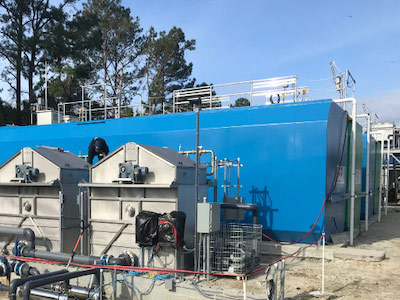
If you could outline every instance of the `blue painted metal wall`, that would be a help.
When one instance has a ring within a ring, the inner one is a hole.
[[[369,206],[368,216],[372,218],[373,212],[373,202],[376,191],[375,184],[375,175],[376,169],[375,171],[376,161],[376,141],[372,136],[370,139],[370,181],[369,185],[370,185],[369,189],[370,193],[369,202],[368,208]],[[367,143],[367,135],[363,133],[363,162],[362,185],[362,192],[366,192],[366,175]],[[361,219],[365,221],[365,197],[363,197],[361,204]]]
[[[241,178],[242,196],[246,198],[246,202],[256,202],[260,208],[260,220],[266,232],[281,240],[292,240],[301,236],[310,229],[317,217],[327,192],[331,188],[339,162],[347,119],[345,112],[337,105],[330,100],[314,101],[207,111],[201,112],[201,134],[200,143],[206,149],[213,149],[218,157],[233,159],[239,157],[244,165]],[[105,138],[111,151],[127,142],[133,141],[138,143],[169,147],[177,150],[181,144],[184,150],[195,149],[195,114],[191,112],[175,114],[117,119],[102,121],[20,127],[0,127],[0,162],[3,162],[22,147],[41,145],[57,146],[76,153],[86,154],[88,145],[93,137],[98,136]],[[314,231],[317,234],[304,241],[313,241],[323,229],[328,234],[343,231],[344,221],[344,202],[328,203],[326,208]],[[335,193],[345,192],[340,184],[336,188]],[[221,171],[219,182],[223,182]],[[222,199],[222,188],[218,192]]]

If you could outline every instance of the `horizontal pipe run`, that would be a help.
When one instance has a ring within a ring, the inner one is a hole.
[[[34,276],[27,277],[15,279],[10,283],[9,294],[9,299],[12,300],[16,300],[16,292],[19,286],[20,286],[31,280],[40,279],[59,274],[63,274],[68,272],[68,271],[64,269],[65,270],[60,270],[55,272],[42,274]]]
[[[35,250],[35,233],[31,229],[27,228],[23,228],[0,226],[0,234],[12,235],[16,235],[23,236],[27,241],[26,247],[22,247],[22,255],[26,257],[45,259],[51,260],[64,263],[68,263],[71,256],[72,255],[67,253],[53,252]],[[99,264],[102,258],[97,256],[93,256],[75,255],[72,259],[71,263],[84,264],[91,264],[89,265]],[[121,255],[120,257],[116,257],[110,256],[107,257],[107,264],[116,265],[131,265],[131,261],[129,255]]]
[[[27,241],[27,246],[25,246],[29,249],[35,249],[35,234],[32,230],[28,228],[10,227],[4,226],[0,226],[0,234],[11,235],[23,236]]]
[[[91,269],[87,270],[74,272],[68,272],[61,274],[50,276],[43,278],[31,280],[25,283],[22,289],[23,291],[23,299],[25,300],[29,300],[30,298],[31,290],[56,282],[63,281],[67,281],[71,279],[77,278],[85,276],[92,275],[100,276],[100,269]]]
[[[32,300],[52,299],[61,300],[68,300],[69,297],[67,295],[46,290],[40,289],[35,289],[31,291],[30,298]]]

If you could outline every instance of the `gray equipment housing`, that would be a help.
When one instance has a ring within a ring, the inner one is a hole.
[[[20,150],[0,166],[0,225],[30,228],[34,231],[38,239],[38,249],[45,249],[50,251],[71,252],[79,234],[80,217],[77,199],[79,193],[78,182],[88,180],[89,174],[89,164],[71,152],[65,152],[58,148],[42,148],[34,149],[27,147]],[[0,236],[1,247],[11,252],[13,245],[11,238]],[[17,167],[26,174],[18,176]],[[35,169],[39,170],[35,176]]]
[[[194,244],[195,196],[195,162],[172,149],[133,143],[126,143],[90,168],[90,183],[80,185],[88,188],[88,196],[82,193],[81,198],[82,203],[86,203],[87,210],[82,213],[82,219],[87,220],[90,225],[85,236],[83,247],[88,255],[98,255],[107,254],[117,256],[125,251],[140,256],[142,265],[146,265],[152,255],[150,248],[140,249],[135,238],[135,227],[136,217],[140,211],[145,210],[160,213],[168,213],[174,211],[182,211],[186,213],[185,242],[188,248],[192,248]],[[181,251],[166,247],[161,249],[154,257],[153,262],[155,267],[172,268],[192,267],[190,255],[183,255]],[[128,164],[148,168],[148,174],[143,177],[143,183],[133,183],[129,178],[125,181],[120,176],[120,164]],[[199,185],[200,200],[207,196],[208,188],[205,168],[200,168]]]

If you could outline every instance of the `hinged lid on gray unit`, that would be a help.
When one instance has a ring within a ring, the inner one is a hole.
[[[194,178],[195,162],[187,157],[172,149],[147,145],[142,145],[131,142],[120,147],[102,160],[92,166],[90,173],[90,179],[91,185],[116,183],[121,184],[143,184],[160,185],[193,184]],[[205,168],[201,168],[201,172],[205,172]]]
[[[40,148],[34,149],[29,147],[25,147],[16,153],[0,166],[0,183],[22,182],[31,183],[47,183],[56,181],[61,179],[63,171],[87,171],[90,165],[81,158],[70,152],[64,151],[58,148]]]

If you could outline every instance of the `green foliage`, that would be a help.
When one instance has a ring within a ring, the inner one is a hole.
[[[241,97],[242,98],[238,98],[235,102],[234,106],[232,107],[237,107],[250,106],[250,102],[247,98]]]
[[[193,64],[186,61],[185,54],[195,49],[195,40],[186,38],[182,28],[173,27],[168,31],[157,32],[153,27],[144,35],[138,16],[134,17],[130,9],[123,6],[120,0],[88,0],[82,4],[82,8],[77,10],[71,6],[76,0],[61,0],[53,4],[46,0],[1,0],[0,5],[0,56],[8,62],[1,70],[2,78],[8,84],[16,104],[16,108],[2,102],[0,108],[0,122],[20,124],[29,124],[31,104],[36,102],[37,97],[44,98],[45,76],[45,65],[48,64],[48,105],[56,109],[58,103],[80,101],[82,94],[81,86],[96,83],[104,83],[107,87],[107,95],[115,100],[120,99],[122,104],[129,104],[132,96],[141,88],[147,91],[150,113],[156,113],[160,108],[159,103],[170,103],[173,90],[195,86],[195,79],[191,77]],[[95,93],[102,93],[102,86],[96,91],[85,91],[85,98],[95,97]],[[129,108],[124,111],[133,115],[139,114],[139,110]],[[22,101],[22,95],[27,92],[29,101]],[[3,113],[7,112],[10,117],[6,117]],[[216,103],[214,107],[222,104]]]
[[[189,84],[195,82],[190,78],[194,64],[186,62],[185,56],[185,52],[195,50],[195,40],[186,40],[184,32],[181,28],[173,27],[169,32],[163,31],[157,33],[153,27],[151,27],[145,41],[143,53],[145,58],[145,63],[139,74],[142,76],[145,83],[149,99],[148,104],[152,111],[155,111],[154,105],[164,102],[172,94],[173,90],[183,88]]]

